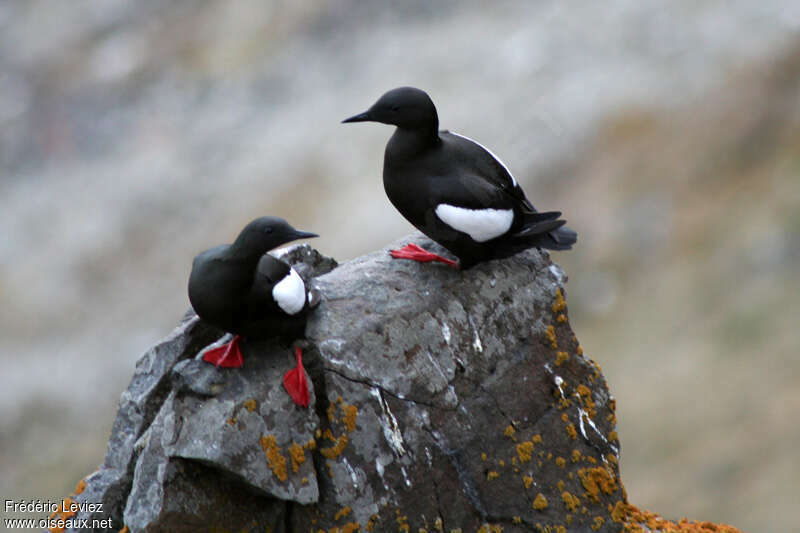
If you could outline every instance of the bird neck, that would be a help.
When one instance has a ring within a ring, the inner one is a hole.
[[[412,156],[419,153],[436,146],[441,142],[438,132],[438,124],[434,123],[425,127],[412,129],[397,127],[394,133],[387,144],[386,149],[386,156]]]

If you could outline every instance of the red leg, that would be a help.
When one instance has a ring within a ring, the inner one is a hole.
[[[410,243],[398,250],[389,250],[393,258],[408,259],[420,262],[427,262],[436,261],[444,263],[455,268],[459,268],[458,262],[451,260],[430,252],[412,243]]]
[[[292,399],[294,403],[302,407],[307,408],[310,402],[310,395],[305,371],[302,361],[302,350],[298,346],[295,350],[297,365],[295,368],[289,370],[285,373],[283,381],[285,389]]]
[[[238,368],[243,366],[243,359],[239,344],[240,336],[236,335],[231,341],[221,346],[208,350],[203,356],[203,360],[212,364],[218,367],[231,368]]]

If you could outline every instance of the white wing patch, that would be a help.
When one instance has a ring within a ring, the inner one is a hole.
[[[518,185],[515,179],[506,165],[490,150],[481,144],[474,140],[470,138],[451,131],[449,132],[454,135],[462,138],[471,142],[472,142],[488,152],[506,171],[510,177],[513,185],[515,187]]]
[[[273,298],[282,310],[288,314],[293,315],[301,311],[305,305],[306,297],[305,285],[302,279],[292,267],[289,272],[281,281],[274,285],[272,292]]]
[[[435,212],[439,219],[452,228],[467,234],[476,242],[484,242],[502,235],[508,231],[512,224],[514,215],[512,209],[503,210],[499,209],[469,209],[446,204],[440,204],[436,206]]]

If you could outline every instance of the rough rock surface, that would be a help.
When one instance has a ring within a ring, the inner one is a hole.
[[[304,359],[314,386],[309,410],[294,406],[280,384],[283,372],[292,366],[291,348],[270,342],[246,343],[244,368],[218,370],[195,359],[197,352],[221,334],[190,314],[176,330],[141,359],[129,389],[123,393],[104,464],[82,484],[75,501],[104,501],[116,528],[132,531],[188,531],[221,529],[233,531],[538,531],[620,531],[628,508],[618,473],[619,446],[615,432],[614,404],[599,368],[585,357],[567,321],[563,272],[545,253],[532,250],[506,260],[489,262],[463,272],[439,265],[392,260],[384,249],[337,267],[304,244],[285,254],[322,293],[322,302],[308,320]],[[417,233],[409,239],[432,250],[438,247]]]

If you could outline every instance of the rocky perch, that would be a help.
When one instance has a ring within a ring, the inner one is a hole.
[[[104,503],[102,513],[62,511],[55,518],[112,518],[114,531],[421,532],[616,531],[736,531],[726,526],[688,522],[672,523],[628,505],[619,473],[619,443],[615,430],[614,402],[599,367],[585,356],[568,323],[563,271],[545,253],[531,250],[506,260],[488,262],[465,272],[437,265],[390,259],[385,249],[339,266],[304,244],[288,249],[283,256],[322,292],[322,302],[309,318],[304,359],[313,384],[310,409],[296,407],[282,388],[282,374],[294,364],[289,346],[264,341],[244,344],[245,366],[240,369],[217,369],[195,358],[199,350],[221,335],[190,312],[175,331],[141,357],[129,387],[122,395],[103,465],[79,483],[69,502]],[[409,239],[432,250],[438,247],[417,233]]]

